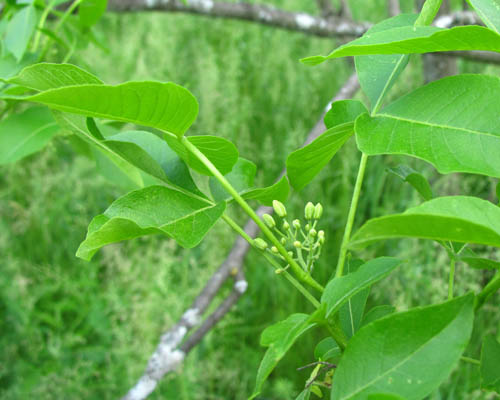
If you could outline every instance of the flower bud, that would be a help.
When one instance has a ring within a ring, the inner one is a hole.
[[[319,203],[317,203],[314,209],[314,213],[313,216],[316,220],[320,219],[323,213],[323,208],[321,204]]]
[[[325,236],[325,232],[322,230],[321,229],[318,233],[318,237],[320,238],[324,238]]]
[[[278,254],[279,252],[277,248],[278,247],[273,246],[272,245],[271,250],[273,253]]]
[[[318,240],[318,243],[321,245],[323,245],[325,241],[324,237],[320,237]]]
[[[312,202],[308,202],[305,207],[305,217],[308,221],[309,220],[313,219],[315,208],[314,204]]]
[[[274,228],[276,225],[274,218],[271,215],[267,214],[263,214],[262,218],[266,224],[269,228]]]
[[[302,245],[300,241],[294,241],[293,246],[298,249],[302,248]]]
[[[290,229],[290,226],[288,222],[286,221],[284,221],[283,224],[283,229],[286,231]]]
[[[258,238],[254,240],[254,243],[257,248],[261,250],[265,250],[268,246],[267,242],[260,238]]]
[[[293,252],[291,251],[289,251],[287,252],[289,256],[293,258]]]
[[[282,274],[280,273],[284,272],[284,269],[283,268],[279,268],[275,270],[275,274]]]
[[[286,244],[286,238],[282,237],[284,238],[281,238],[281,244],[284,245]]]
[[[300,229],[301,225],[300,220],[296,219],[294,220],[293,220],[292,224],[296,230]]]
[[[310,224],[306,224],[305,227],[306,232],[310,230],[311,228]]]
[[[313,228],[309,231],[309,235],[314,238],[315,237],[317,236],[317,231]]]
[[[282,218],[286,217],[287,213],[284,204],[277,200],[273,200],[272,204],[275,212],[278,216]]]

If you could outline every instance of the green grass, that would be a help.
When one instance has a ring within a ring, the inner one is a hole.
[[[138,379],[163,330],[177,320],[224,258],[235,236],[220,222],[199,247],[189,251],[181,250],[173,241],[156,236],[105,247],[89,264],[73,257],[90,220],[125,190],[111,184],[96,173],[92,160],[75,155],[66,139],[60,138],[44,151],[0,172],[0,399],[117,399]],[[237,144],[242,155],[258,164],[258,184],[270,184],[283,167],[287,154],[299,146],[331,97],[349,75],[348,64],[340,60],[309,69],[296,61],[304,56],[329,52],[334,46],[332,41],[240,22],[179,15],[138,14],[106,17],[99,27],[101,37],[105,37],[110,51],[107,55],[93,47],[80,51],[74,62],[83,63],[106,82],[116,83],[131,79],[171,80],[189,88],[200,101],[200,114],[192,132],[222,135]],[[311,307],[282,279],[278,278],[259,255],[251,252],[245,265],[250,288],[230,314],[191,352],[181,369],[163,381],[151,399],[245,399],[252,390],[257,369],[264,350],[257,344],[262,329],[294,312],[308,312]],[[447,298],[446,254],[430,242],[405,240],[368,248],[362,257],[385,253],[409,260],[396,273],[373,288],[369,306],[391,302],[401,310]],[[493,180],[453,175],[440,178],[429,165],[396,157],[371,158],[356,222],[390,212],[398,212],[421,201],[413,190],[385,172],[386,168],[404,161],[427,173],[437,194],[472,194],[492,199]],[[328,245],[314,275],[323,283],[332,274],[359,159],[354,142],[350,141],[327,170],[302,192],[293,194],[287,206],[291,215],[301,216],[306,201],[321,201],[325,206],[322,228],[327,232]],[[313,344],[328,334],[317,330],[301,340],[280,364],[266,385],[263,398],[288,399],[299,392],[308,374],[295,368],[313,361]],[[478,390],[477,367],[462,364],[432,399],[491,399]],[[473,339],[467,355],[478,358],[481,332],[499,332],[498,295],[485,306]],[[479,289],[490,274],[458,265],[456,294]],[[419,59],[415,60],[391,95],[399,95],[422,83]],[[384,17],[383,0],[356,9],[356,18],[376,20]],[[285,2],[288,8],[300,10],[303,5],[298,0]],[[484,67],[467,63],[463,69],[478,71]],[[231,211],[242,224],[246,219],[239,212]]]

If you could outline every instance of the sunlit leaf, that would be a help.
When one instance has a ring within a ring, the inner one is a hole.
[[[435,198],[416,207],[408,209],[404,213],[389,215],[367,221],[353,236],[350,243],[350,247],[361,247],[380,240],[402,237],[408,237],[482,244],[500,247],[500,208],[488,201],[473,197],[459,196]]]
[[[434,390],[446,379],[464,351],[470,337],[473,321],[473,295],[469,294],[441,304],[412,309],[406,312],[397,313],[371,323],[360,329],[350,341],[335,372],[332,387],[332,400],[356,400],[366,399],[371,394],[389,394],[415,400],[423,399]]]
[[[182,246],[188,248],[196,246],[203,238],[224,211],[225,203],[213,205],[180,192],[163,186],[151,186],[131,192],[113,202],[109,208],[102,214],[94,218],[89,227],[87,236],[78,249],[77,256],[84,259],[89,260],[97,250],[108,244],[152,234],[164,234],[173,238]]]
[[[468,1],[478,14],[482,21],[491,29],[500,34],[500,4],[499,0],[468,0]]]

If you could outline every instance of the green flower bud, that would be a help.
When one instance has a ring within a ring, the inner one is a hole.
[[[262,218],[266,224],[269,228],[274,228],[276,225],[274,218],[271,215],[267,214],[263,214]]]
[[[312,202],[308,202],[305,207],[305,217],[308,221],[309,220],[313,219],[315,208],[314,204]]]
[[[281,244],[284,245],[286,244],[286,238],[282,237],[284,238],[281,238]]]
[[[280,274],[285,271],[283,270],[285,269],[280,268],[275,270],[275,274]]]
[[[287,252],[289,256],[293,258],[293,252],[291,251],[289,251]]]
[[[279,252],[277,248],[278,247],[273,246],[272,245],[271,250],[273,253],[278,254]]]
[[[305,227],[306,232],[310,230],[311,228],[310,224],[306,224]]]
[[[283,224],[283,229],[286,231],[290,229],[290,226],[288,222],[286,221],[284,221]]]
[[[314,228],[313,228],[309,231],[309,235],[314,238],[315,236],[316,238],[317,232]]]
[[[293,220],[292,224],[294,227],[294,228],[298,230],[299,228],[300,230],[301,225],[300,220],[296,219],[294,220]]]
[[[254,243],[257,248],[261,250],[265,250],[268,246],[267,242],[260,238],[258,238],[254,240]]]
[[[275,212],[278,216],[282,218],[286,217],[287,214],[285,206],[281,202],[277,200],[273,200],[272,204]]]
[[[314,209],[314,213],[313,216],[316,220],[320,219],[323,213],[323,208],[321,204],[319,203],[317,203]]]
[[[298,249],[302,248],[302,243],[299,241],[294,241],[293,246]]]
[[[324,237],[320,237],[318,240],[318,243],[321,245],[323,245],[325,241]]]

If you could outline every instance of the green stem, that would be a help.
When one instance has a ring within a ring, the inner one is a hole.
[[[455,267],[456,263],[455,258],[453,255],[450,258],[450,266],[449,277],[448,294],[448,298],[449,300],[453,299],[454,280],[455,274]]]
[[[268,262],[277,270],[283,268],[273,257],[254,246],[254,239],[249,236],[235,221],[225,214],[224,213],[222,217],[225,222],[247,241],[251,245],[262,253]],[[316,298],[312,295],[292,276],[286,271],[282,271],[280,274],[284,276],[296,289],[308,299],[315,308],[319,308],[320,304]]]
[[[258,216],[255,212],[226,179],[207,157],[185,137],[183,136],[180,140],[187,150],[194,154],[205,166],[221,184],[224,188],[253,220],[264,234],[278,250],[285,260],[290,266],[297,278],[302,282],[307,284],[321,293],[324,291],[324,288],[301,268],[297,263],[288,253],[277,238],[262,220]]]
[[[333,339],[335,340],[342,352],[343,351],[344,351],[347,345],[347,341],[346,341],[344,333],[339,329],[338,325],[331,325],[327,323],[325,325]]]
[[[40,18],[39,25],[38,25],[36,34],[34,39],[32,48],[35,53],[37,49],[40,41],[42,32],[41,31],[43,28],[45,24],[47,18],[50,12],[53,8],[56,0],[52,0],[45,8]]]
[[[341,245],[340,250],[339,258],[336,271],[336,277],[341,277],[343,273],[344,266],[347,253],[348,245],[353,226],[355,216],[359,199],[364,176],[368,157],[369,156],[362,152],[357,178],[354,189],[350,207],[348,215],[345,229],[344,234]]]
[[[484,288],[477,296],[476,298],[476,302],[475,309],[476,311],[483,306],[483,305],[488,298],[498,290],[500,289],[500,272],[499,270],[496,274]]]
[[[480,361],[469,357],[463,356],[461,357],[461,361],[462,361],[477,365],[480,365]]]
[[[62,16],[56,25],[54,29],[53,33],[56,34],[69,17],[79,5],[83,0],[75,0],[68,8]],[[49,38],[46,43],[39,57],[39,61],[40,60],[44,59],[48,50],[49,50],[52,39],[50,38]]]

